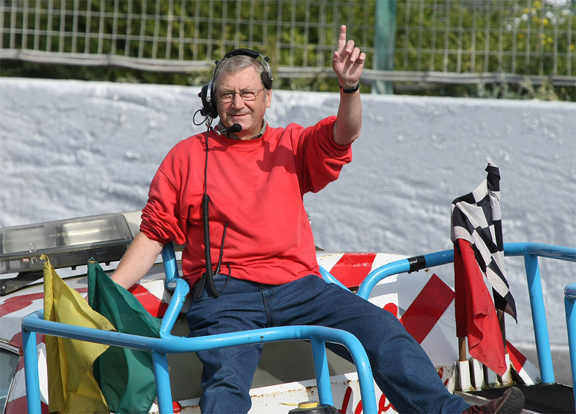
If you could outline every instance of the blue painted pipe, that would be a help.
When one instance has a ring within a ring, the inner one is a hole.
[[[156,375],[156,382],[159,399],[162,405],[161,414],[172,413],[170,386],[163,373],[165,369],[162,354],[193,352],[249,344],[264,343],[298,339],[307,339],[315,341],[339,343],[348,349],[356,364],[361,391],[361,396],[365,413],[377,414],[374,384],[369,361],[363,346],[355,336],[345,331],[319,326],[291,326],[261,329],[194,338],[171,337],[168,339],[152,338],[82,327],[43,320],[43,312],[39,311],[23,318],[22,322],[23,332],[38,332],[44,334],[153,352]],[[27,398],[29,406],[34,408],[39,406],[38,362],[31,356],[25,360],[25,369],[26,381],[29,386],[27,390]],[[36,340],[31,336],[24,342],[24,354],[28,355],[36,352]],[[323,377],[317,379],[319,386],[330,380]],[[328,370],[320,369],[321,374]],[[170,401],[169,407],[166,401]]]
[[[30,414],[41,414],[41,409],[40,388],[38,367],[37,344],[36,333],[32,331],[23,329],[22,333],[23,343],[23,353],[25,366],[33,369],[25,369],[25,376],[26,392],[28,412]]]
[[[504,243],[504,250],[505,256],[523,256],[525,263],[536,345],[541,375],[543,383],[554,383],[555,381],[547,325],[538,259],[538,256],[560,260],[576,262],[576,249],[574,248],[536,243]],[[388,276],[451,263],[454,259],[453,250],[446,250],[414,258],[404,259],[383,265],[369,273],[359,288],[358,295],[365,299],[369,297],[372,290],[376,284]],[[413,266],[417,263],[418,267]]]
[[[576,406],[576,282],[565,286],[565,296],[564,303],[565,301],[566,318],[568,337],[569,350],[572,376],[572,382],[575,406]]]

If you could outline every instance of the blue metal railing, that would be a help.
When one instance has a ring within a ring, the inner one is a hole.
[[[167,359],[167,354],[191,352],[249,344],[263,343],[299,339],[308,339],[312,342],[313,355],[321,403],[333,405],[326,353],[325,342],[336,342],[346,347],[350,352],[357,367],[364,409],[366,413],[377,413],[372,375],[367,356],[358,339],[346,332],[330,328],[315,326],[294,326],[255,330],[197,338],[184,338],[176,337],[159,339],[81,327],[43,320],[43,313],[39,311],[25,317],[22,322],[27,394],[29,413],[41,413],[40,402],[37,353],[36,332],[50,335],[152,352],[156,380],[159,409],[161,413],[172,413],[172,401]]]
[[[165,287],[174,291],[168,308],[163,318],[160,334],[161,338],[153,338],[81,327],[43,320],[43,312],[39,311],[23,318],[22,325],[28,412],[41,414],[36,333],[147,351],[152,353],[157,392],[159,410],[162,414],[173,413],[167,354],[193,352],[249,344],[264,343],[300,339],[310,340],[319,395],[320,403],[333,406],[332,395],[325,342],[334,342],[342,345],[348,349],[357,368],[363,409],[366,414],[377,414],[378,410],[375,397],[374,384],[370,364],[364,348],[355,336],[345,331],[319,326],[291,326],[261,329],[196,338],[185,338],[172,336],[170,332],[183,305],[189,289],[187,282],[179,278],[173,246],[168,243],[162,252],[166,277]]]
[[[575,405],[576,407],[576,282],[565,286],[565,296],[564,303],[565,301],[566,318],[569,348],[572,378],[573,389]]]
[[[554,374],[544,303],[538,257],[543,257],[576,262],[576,249],[567,247],[535,243],[504,243],[504,252],[506,256],[523,256],[525,263],[537,352],[542,380],[543,383],[555,383]],[[454,259],[453,249],[420,256],[419,261],[414,258],[404,259],[387,264],[369,273],[360,286],[357,294],[367,300],[375,285],[384,278],[397,274],[452,263]],[[572,360],[576,359],[576,345],[571,345],[570,352]],[[413,266],[415,262],[419,263],[418,267]]]
[[[22,322],[28,407],[30,413],[40,413],[40,402],[38,368],[36,349],[36,332],[52,335],[148,351],[152,352],[157,388],[160,413],[173,413],[167,358],[167,354],[189,352],[247,344],[262,343],[296,339],[309,339],[311,343],[321,404],[333,405],[326,354],[325,342],[337,342],[348,348],[357,367],[362,399],[365,413],[377,413],[371,368],[364,350],[357,338],[346,332],[324,327],[308,326],[281,327],[210,336],[202,338],[183,338],[171,336],[170,332],[182,307],[189,288],[187,283],[179,278],[173,248],[166,248],[162,251],[166,275],[166,288],[174,291],[172,299],[163,319],[160,339],[144,337],[73,326],[44,320],[41,311],[25,317]],[[572,248],[535,243],[509,243],[504,245],[505,256],[524,256],[540,370],[543,383],[555,383],[544,305],[538,256],[576,262],[576,249]],[[367,300],[376,283],[389,276],[450,263],[454,260],[453,249],[420,256],[419,260],[404,259],[390,263],[370,272],[359,288],[358,295]],[[565,299],[573,382],[576,384],[576,314],[574,303],[576,299],[576,283],[566,286]],[[329,273],[322,269],[323,278],[341,286]]]

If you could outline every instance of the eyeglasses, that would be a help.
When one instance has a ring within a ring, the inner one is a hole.
[[[218,100],[221,103],[230,103],[233,101],[236,94],[240,96],[243,101],[255,101],[258,97],[259,93],[266,88],[263,88],[259,90],[251,89],[247,89],[237,93],[235,92],[230,92],[224,93],[219,95]]]

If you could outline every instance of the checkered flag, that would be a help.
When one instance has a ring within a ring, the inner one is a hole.
[[[451,240],[456,244],[457,239],[463,239],[469,242],[473,249],[477,262],[493,289],[495,307],[509,314],[516,319],[516,311],[515,302],[509,289],[509,285],[505,277],[504,256],[500,204],[499,169],[488,157],[487,177],[473,192],[458,198],[452,202]]]

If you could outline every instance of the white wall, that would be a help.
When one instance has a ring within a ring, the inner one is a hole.
[[[327,250],[376,251],[415,255],[451,248],[449,233],[451,200],[471,191],[485,178],[486,157],[490,157],[500,168],[504,242],[530,241],[576,247],[576,104],[532,101],[508,101],[363,95],[363,135],[354,145],[354,161],[342,171],[341,178],[318,194],[305,196],[305,203],[312,220],[317,245]],[[0,78],[0,227],[86,215],[141,209],[146,201],[148,184],[167,151],[179,140],[206,129],[192,125],[192,115],[200,106],[197,88],[68,81],[53,81]],[[308,125],[336,112],[339,94],[275,91],[267,119],[274,126],[284,126],[291,122]],[[551,343],[567,344],[563,304],[563,287],[576,280],[576,263],[541,260]],[[519,309],[519,325],[508,322],[508,336],[515,342],[531,342],[530,313],[522,259],[507,258],[508,278]],[[450,284],[451,269],[446,267],[437,273]]]

